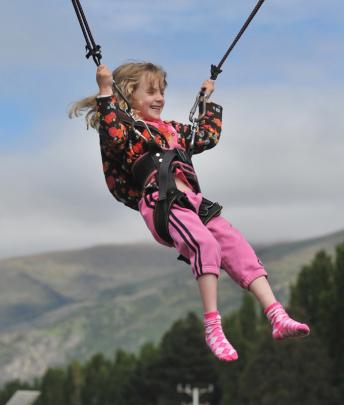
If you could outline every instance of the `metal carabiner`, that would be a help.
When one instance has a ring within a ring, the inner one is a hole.
[[[189,114],[189,121],[193,123],[194,121],[199,122],[204,118],[206,111],[206,104],[209,97],[210,96],[205,94],[204,90],[201,90],[198,94],[195,101],[193,106]],[[197,118],[194,118],[194,117],[197,107],[199,107],[199,114]]]
[[[191,138],[187,153],[188,153],[190,159],[193,153],[194,146],[196,133],[198,129],[199,125],[199,121],[197,119],[193,118],[192,117],[191,124]]]

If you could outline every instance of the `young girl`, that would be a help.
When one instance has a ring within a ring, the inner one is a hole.
[[[155,239],[161,244],[175,248],[190,264],[198,284],[204,310],[205,340],[214,355],[225,361],[232,361],[238,358],[237,352],[223,334],[221,319],[217,306],[217,285],[221,267],[240,286],[252,292],[259,302],[272,326],[273,339],[307,335],[310,331],[309,327],[290,318],[282,306],[276,299],[267,280],[267,273],[251,247],[237,229],[221,216],[218,210],[203,220],[199,209],[210,211],[214,205],[203,199],[191,161],[187,154],[192,138],[190,126],[171,121],[162,121],[161,114],[165,103],[166,73],[158,66],[148,63],[127,63],[119,67],[112,73],[106,65],[100,65],[97,69],[96,79],[99,87],[99,95],[81,100],[72,107],[70,115],[75,116],[87,110],[86,121],[99,131],[104,172],[109,189],[117,199],[134,209],[138,209]],[[216,145],[220,137],[222,108],[214,103],[207,103],[206,112],[195,135],[193,153],[200,153]],[[208,96],[214,91],[214,82],[206,79],[201,86]],[[132,106],[133,120],[122,111],[128,108],[119,92],[118,88]],[[113,79],[117,86],[113,87]]]

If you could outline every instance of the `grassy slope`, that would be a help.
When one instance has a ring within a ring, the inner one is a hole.
[[[100,246],[77,251],[57,252],[0,261],[0,363],[2,371],[1,381],[15,377],[27,378],[43,373],[47,365],[62,363],[73,358],[86,359],[93,353],[100,351],[111,357],[116,348],[135,350],[148,340],[157,341],[174,320],[182,316],[189,310],[201,312],[197,288],[184,263],[177,262],[175,253],[157,245]],[[290,282],[294,280],[302,265],[307,264],[318,250],[323,249],[333,252],[334,247],[344,240],[344,231],[332,235],[305,241],[281,244],[256,250],[271,274],[271,281],[280,299],[286,301]],[[220,305],[223,312],[231,311],[239,305],[242,291],[223,275],[220,285]]]

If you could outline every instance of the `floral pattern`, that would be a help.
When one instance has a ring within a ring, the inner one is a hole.
[[[147,151],[147,143],[143,138],[148,141],[152,141],[149,132],[145,129],[141,131],[141,136],[137,135],[131,125],[123,122],[120,118],[118,102],[114,96],[110,96],[97,99],[97,112],[99,124],[100,145],[103,164],[103,169],[107,185],[110,191],[115,198],[129,207],[138,211],[138,203],[142,196],[142,190],[136,185],[131,173],[131,168],[135,161]],[[200,153],[215,146],[218,142],[220,137],[222,122],[222,107],[214,103],[208,103],[206,115],[200,123],[198,132],[196,133],[194,145],[194,154]],[[174,121],[165,121],[165,124],[170,124],[176,131],[178,135],[178,144],[186,151],[191,141],[191,126],[182,124]],[[154,141],[162,147],[168,149],[172,135],[168,130],[168,125],[163,125],[157,128],[150,127],[154,136]]]

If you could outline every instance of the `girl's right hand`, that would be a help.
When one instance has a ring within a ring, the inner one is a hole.
[[[210,97],[213,92],[215,87],[215,83],[214,80],[208,79],[203,82],[201,87],[201,91],[204,91],[205,94],[207,99]]]
[[[112,95],[113,93],[112,87],[113,81],[112,72],[106,65],[102,64],[97,67],[96,78],[97,83],[99,87],[99,95]]]

